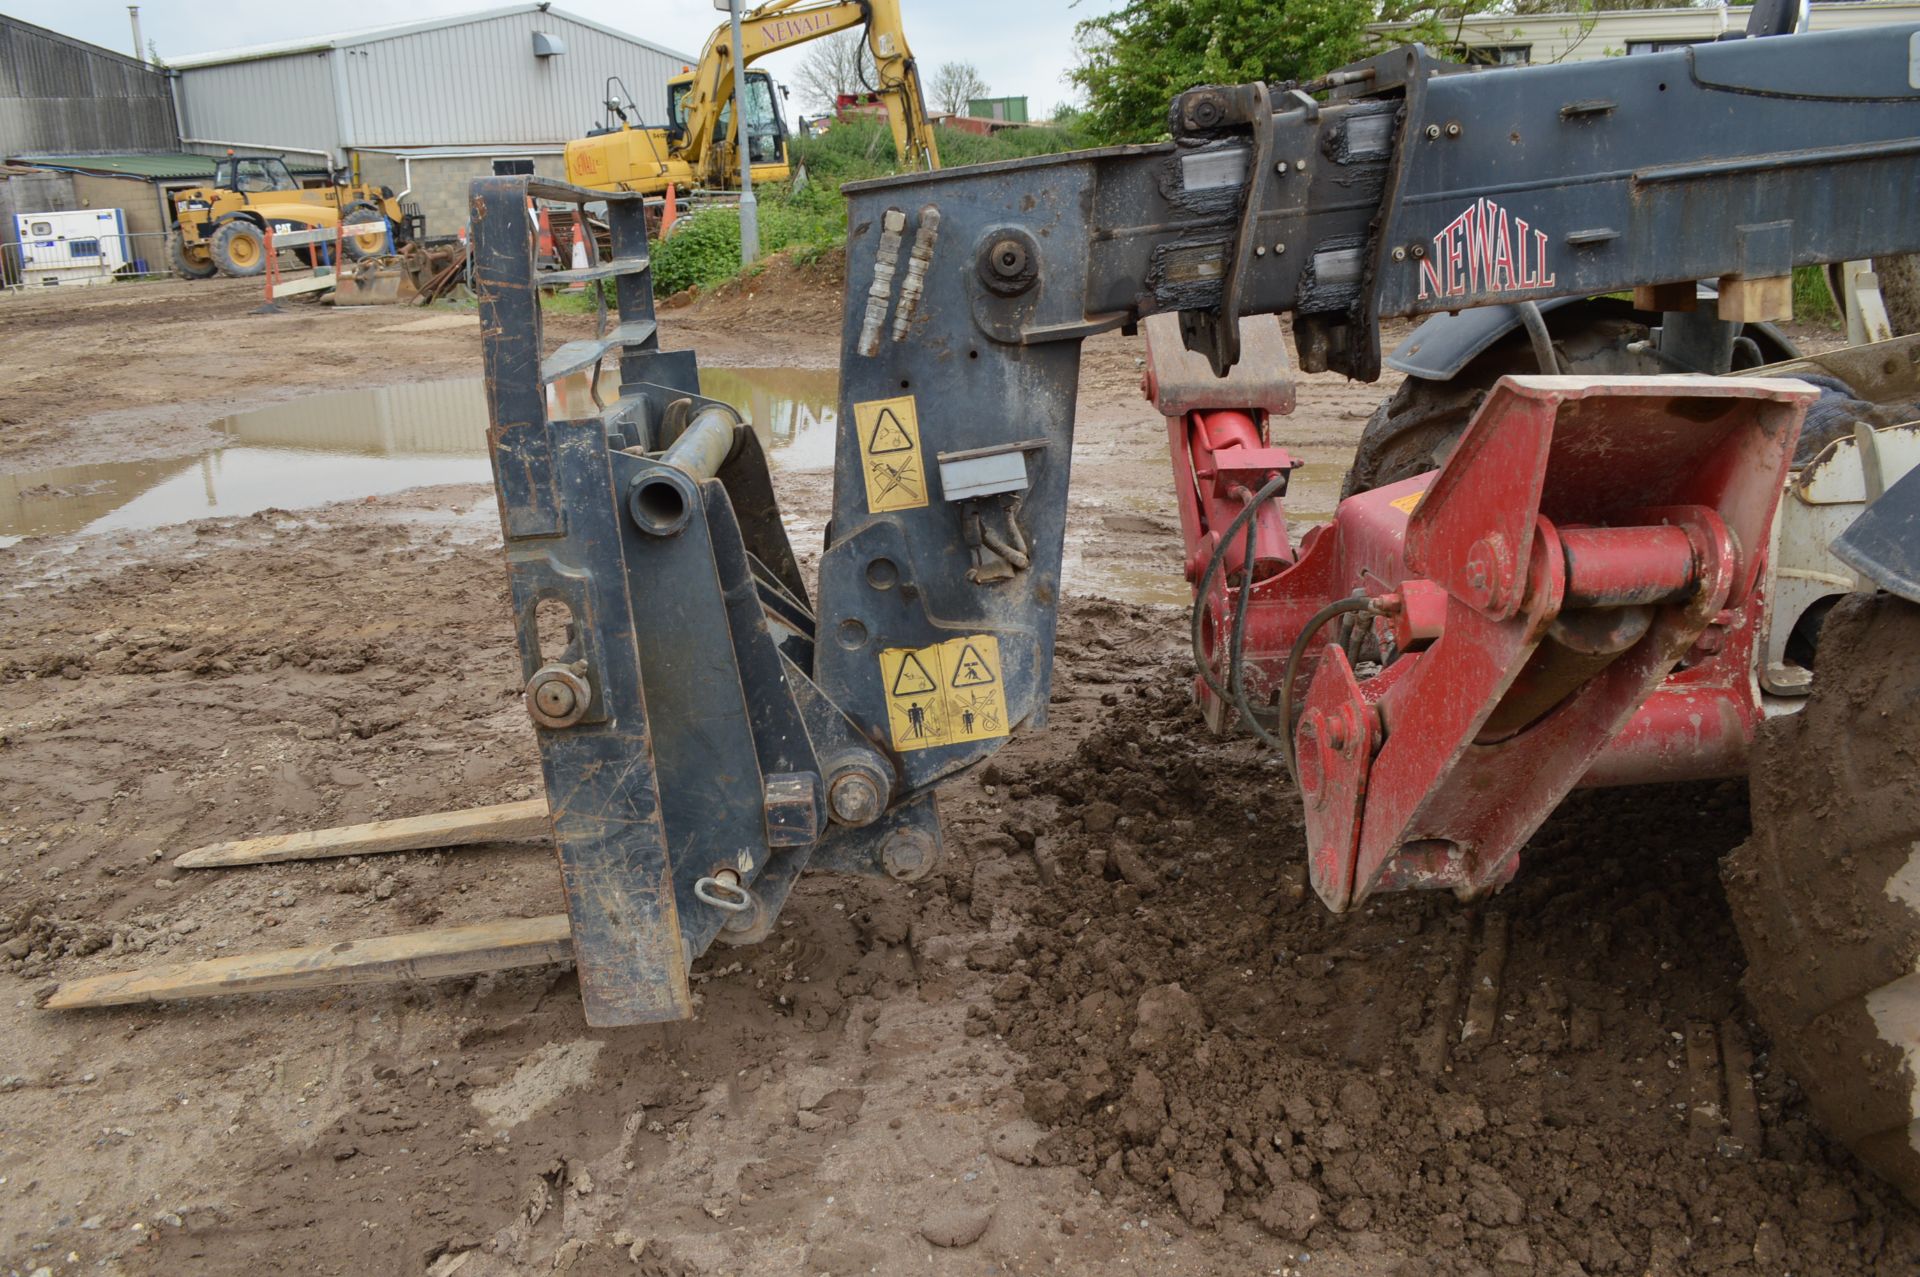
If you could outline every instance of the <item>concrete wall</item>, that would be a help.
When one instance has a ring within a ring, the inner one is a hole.
[[[174,149],[176,142],[171,98],[165,76],[133,59],[0,14],[0,158],[30,154],[94,153]]]
[[[416,160],[411,163],[413,188],[402,203],[420,205],[428,236],[452,236],[468,225],[469,186],[474,178],[493,176],[493,155]],[[398,192],[406,187],[404,167],[400,156],[362,151],[357,154],[362,180],[386,185]],[[515,155],[510,148],[502,148],[497,157],[505,159],[533,159],[536,175],[564,181],[564,157],[560,154]]]
[[[150,180],[77,174],[72,179],[77,205],[81,208],[118,208],[124,210],[127,233],[135,235],[163,235],[171,228],[163,218],[160,202],[160,188]],[[152,256],[150,244],[142,240],[138,251],[141,256]]]

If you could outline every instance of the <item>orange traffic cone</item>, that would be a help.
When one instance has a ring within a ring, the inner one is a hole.
[[[591,264],[588,247],[590,233],[583,211],[575,210],[575,225],[572,241],[570,267],[576,271],[585,271]],[[569,287],[568,291],[577,293],[585,291],[586,286],[584,282],[577,282]]]
[[[557,253],[553,236],[549,210],[544,206],[537,206],[537,255],[541,261],[557,261]],[[530,211],[534,211],[536,207],[530,199]]]
[[[677,219],[676,196],[676,187],[670,183],[666,191],[661,223],[660,236],[663,240],[673,227]]]

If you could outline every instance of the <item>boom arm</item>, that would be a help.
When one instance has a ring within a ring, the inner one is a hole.
[[[916,170],[936,170],[940,165],[917,68],[906,39],[897,0],[831,0],[827,3],[798,0],[773,0],[742,16],[742,56],[748,67],[764,55],[864,25],[865,41],[876,68],[877,83],[872,87],[887,105],[889,121],[902,166]],[[730,30],[724,23],[713,32],[704,48],[687,104],[688,158],[696,173],[709,173],[708,148],[721,113],[734,96]],[[738,121],[728,131],[737,140]]]
[[[1242,317],[1291,311],[1302,365],[1378,375],[1378,318],[1718,277],[1723,316],[1763,306],[1794,265],[1920,250],[1920,89],[1909,72],[1920,26],[1718,44],[1603,62],[1458,73],[1415,49],[1395,51],[1306,86],[1202,88],[1176,100],[1172,141],[852,185],[833,518],[810,605],[753,434],[699,395],[690,354],[656,349],[641,227],[629,197],[610,196],[622,323],[600,343],[571,343],[543,361],[524,181],[479,182],[474,207],[495,466],[521,645],[592,1023],[629,1023],[691,1014],[684,967],[718,935],[761,935],[803,867],[920,877],[939,853],[933,789],[1046,717],[1082,338],[1166,311],[1215,373],[1239,362]],[[1295,551],[1280,528],[1273,576],[1246,581],[1235,613],[1210,613],[1216,641],[1252,605],[1277,609],[1296,648],[1315,637],[1314,611],[1361,588],[1390,593],[1400,658],[1362,686],[1332,643],[1314,667],[1298,738],[1316,887],[1338,909],[1387,884],[1487,890],[1512,873],[1517,848],[1609,743],[1716,773],[1751,721],[1703,712],[1752,688],[1737,660],[1753,634],[1757,561],[1809,389],[1794,382],[1536,380],[1501,390],[1427,489],[1365,493]],[[1183,507],[1194,484],[1257,515],[1292,463],[1244,413],[1201,446],[1175,434]],[[595,418],[550,422],[539,381],[621,346],[622,398]],[[1179,433],[1238,392],[1161,366],[1156,398]],[[542,654],[534,610],[556,600],[572,614],[565,650]],[[1249,343],[1256,372],[1282,374],[1276,347]],[[1359,602],[1385,619],[1386,595]]]

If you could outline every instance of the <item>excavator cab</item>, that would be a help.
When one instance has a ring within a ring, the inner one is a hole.
[[[775,104],[776,85],[766,71],[750,69],[745,73],[748,115],[744,135],[757,180],[779,180],[786,176],[788,132],[782,115]],[[673,79],[668,86],[668,136],[677,145],[684,142],[687,130],[687,106],[694,79],[690,73]],[[725,147],[731,128],[733,103],[729,101],[721,109],[716,120],[711,140],[716,147]],[[759,172],[762,166],[780,166],[781,171]]]

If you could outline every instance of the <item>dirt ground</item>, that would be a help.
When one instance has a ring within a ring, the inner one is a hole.
[[[1746,834],[1745,786],[1735,782],[1578,795],[1531,843],[1514,886],[1484,906],[1404,893],[1336,918],[1302,891],[1300,812],[1276,760],[1241,740],[1214,740],[1187,704],[1176,529],[1159,420],[1138,396],[1138,343],[1112,335],[1090,342],[1083,371],[1069,567],[1051,721],[943,794],[948,859],[917,887],[821,875],[804,880],[772,940],[698,962],[699,1018],[666,1028],[588,1031],[569,969],[61,1015],[35,1006],[51,982],[136,966],[560,910],[551,852],[533,843],[218,872],[172,869],[173,854],[214,840],[528,798],[540,783],[518,681],[491,493],[470,485],[125,534],[24,541],[0,552],[0,1272],[129,1273],[1021,1274],[1890,1274],[1920,1271],[1920,1220],[1821,1135],[1740,999],[1741,964],[1717,864]],[[0,468],[197,453],[216,444],[207,424],[238,406],[327,389],[474,374],[478,326],[443,312],[253,312],[252,287],[215,281],[0,300]],[[833,281],[781,273],[663,315],[664,338],[718,364],[832,367],[839,337]],[[1310,463],[1289,512],[1326,512],[1376,388],[1313,376],[1279,435]],[[1750,1048],[1763,1137],[1747,1147],[1702,1119],[1702,1035]],[[1492,1031],[1461,1045],[1458,1013],[1477,961],[1504,942],[1508,956]],[[823,473],[781,470],[775,477],[802,544],[816,546],[830,496]]]

